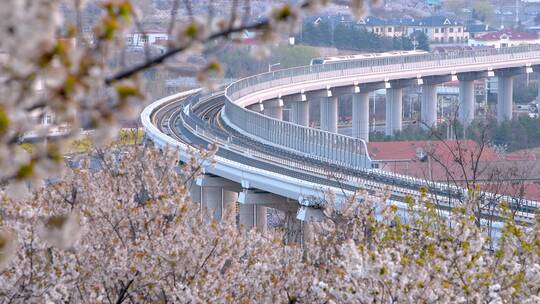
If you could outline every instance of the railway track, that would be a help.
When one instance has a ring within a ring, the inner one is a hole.
[[[349,170],[319,160],[308,158],[280,149],[272,148],[243,135],[230,128],[222,121],[220,113],[224,103],[223,96],[218,95],[207,99],[201,98],[197,94],[167,104],[155,111],[152,117],[152,121],[162,132],[179,141],[195,146],[205,146],[218,143],[217,155],[246,165],[281,174],[317,184],[324,185],[351,191],[355,191],[360,188],[366,189],[371,194],[380,193],[401,187],[395,180],[368,179],[354,170]],[[450,195],[433,195],[435,201],[445,202],[438,205],[440,209],[449,210],[453,204],[463,198],[454,198]],[[419,188],[404,191],[401,195],[392,194],[390,199],[397,201],[403,201],[407,195],[413,195]],[[530,216],[523,216],[523,219],[530,219],[532,214],[537,210],[521,209],[521,213]]]

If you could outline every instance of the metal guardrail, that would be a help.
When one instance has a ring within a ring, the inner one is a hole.
[[[468,194],[465,189],[447,184],[431,182],[421,179],[397,174],[380,170],[373,170],[357,169],[329,164],[320,159],[295,157],[293,153],[267,146],[262,151],[253,146],[256,141],[242,138],[237,135],[217,129],[221,132],[214,132],[216,128],[193,112],[191,108],[206,107],[216,107],[217,98],[200,98],[193,97],[184,103],[184,109],[182,113],[183,121],[191,129],[194,134],[204,138],[209,142],[218,143],[224,148],[249,157],[267,162],[269,164],[258,168],[268,171],[276,170],[283,174],[291,174],[282,172],[281,168],[294,168],[304,180],[322,185],[333,186],[339,180],[341,186],[348,190],[353,191],[359,188],[377,192],[390,191],[395,199],[409,195],[418,199],[422,194],[420,188],[425,187],[430,198],[442,208],[452,208],[454,201],[462,201]],[[498,210],[489,210],[495,206],[495,202],[507,201],[510,208],[516,212],[515,216],[521,220],[529,221],[538,209],[538,202],[485,192],[476,193],[487,205],[482,212],[494,212],[501,216]],[[206,102],[211,106],[203,106]],[[327,177],[322,181],[320,177]],[[314,178],[313,173],[319,176]]]
[[[235,104],[234,101],[251,93],[293,83],[378,72],[411,70],[424,68],[496,62],[540,57],[540,45],[528,45],[515,47],[498,49],[487,49],[476,51],[464,51],[436,54],[432,53],[401,57],[375,58],[320,65],[306,66],[265,73],[245,78],[230,84],[225,91],[226,101],[223,117],[234,127],[253,136],[278,145],[304,153],[322,157],[331,162],[345,163],[355,168],[371,168],[372,161],[368,154],[366,144],[363,140],[347,136],[307,127],[271,118],[256,112],[245,109]]]
[[[261,74],[245,78],[230,84],[225,91],[225,105],[222,117],[234,128],[246,134],[283,147],[328,160],[331,163],[337,163],[361,170],[371,168],[371,160],[368,154],[366,145],[363,140],[274,119],[253,111],[248,110],[234,103],[235,100],[258,91],[293,83],[347,76],[365,73],[411,70],[422,68],[444,67],[471,64],[504,62],[513,60],[534,59],[538,60],[540,56],[540,45],[529,45],[499,49],[486,49],[478,51],[463,51],[439,54],[424,54],[402,57],[379,58],[320,65],[299,67]],[[389,180],[406,182],[419,188],[423,186],[429,186],[430,190],[437,189],[439,193],[453,193],[457,196],[466,196],[468,191],[457,187],[440,183],[427,183],[423,180],[391,173],[368,170],[364,171],[366,175],[378,181]],[[519,200],[519,205],[528,210],[538,210],[538,202],[526,200]],[[498,196],[498,200],[504,200],[517,203],[515,198],[507,196]],[[494,199],[490,193],[484,192],[480,194],[489,199]]]

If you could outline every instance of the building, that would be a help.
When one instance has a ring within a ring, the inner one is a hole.
[[[471,23],[473,24],[468,24],[465,29],[469,34],[469,39],[473,39],[481,36],[488,33],[495,32],[497,31],[497,29],[485,24],[477,23]]]
[[[168,31],[160,26],[156,25],[145,25],[142,30],[138,30],[127,35],[126,40],[126,46],[131,47],[143,47],[146,45],[154,45],[156,42],[165,41],[169,39]]]
[[[500,48],[532,44],[540,44],[540,39],[538,35],[526,32],[519,31],[511,29],[504,29],[499,31],[487,33],[477,37],[469,40],[469,45],[474,46],[488,46],[496,48]]]
[[[470,183],[476,170],[477,175],[476,179],[482,190],[503,194],[522,197],[535,200],[540,199],[540,186],[536,183],[527,181],[526,178],[540,175],[540,167],[537,160],[529,155],[524,156],[516,153],[503,155],[498,154],[495,148],[490,146],[483,146],[471,140],[448,140],[444,141],[435,140],[431,141],[405,141],[383,142],[369,142],[367,145],[370,157],[379,164],[379,169],[400,174],[416,177],[421,179],[464,186],[468,179]],[[522,182],[508,182],[508,180],[515,180],[517,175],[523,179]],[[478,165],[477,170],[472,169],[474,165]]]
[[[358,20],[355,26],[386,37],[396,37],[409,36],[415,32],[420,32],[425,33],[431,43],[446,43],[450,44],[457,43],[463,43],[467,42],[469,35],[462,23],[453,18],[441,16],[434,16],[420,19],[408,18],[397,18],[384,20],[376,17],[371,16]]]

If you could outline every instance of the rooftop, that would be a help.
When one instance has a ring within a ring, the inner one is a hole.
[[[525,32],[519,31],[512,29],[504,29],[499,31],[487,33],[480,36],[474,39],[481,41],[487,41],[508,40],[538,40],[538,35]]]

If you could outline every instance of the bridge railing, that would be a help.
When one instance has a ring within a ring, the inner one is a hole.
[[[256,112],[248,110],[235,104],[234,101],[251,93],[286,84],[366,73],[380,72],[392,70],[409,70],[423,68],[505,61],[530,58],[538,58],[540,54],[540,45],[528,45],[501,49],[466,50],[448,53],[432,53],[401,57],[378,58],[327,64],[298,67],[260,74],[242,79],[231,84],[225,90],[226,102],[225,100],[224,118],[233,126],[247,134],[273,144],[294,150],[305,154],[324,158],[331,162],[348,165],[355,168],[371,168],[372,161],[369,156],[365,142],[360,139],[301,126],[296,124],[271,118]]]

